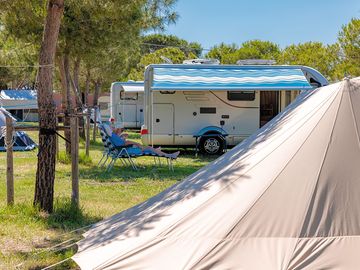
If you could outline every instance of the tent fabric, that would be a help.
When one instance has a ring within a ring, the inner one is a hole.
[[[186,65],[180,68],[162,67],[154,66],[153,71],[153,81],[151,86],[151,90],[202,90],[206,89],[219,90],[303,90],[313,89],[306,78],[302,70],[298,67],[274,66],[261,67],[243,66],[234,67],[218,66],[206,68],[198,68]]]
[[[78,252],[73,258],[82,269],[310,269],[357,269],[360,264],[360,195],[360,77],[303,93],[283,112],[246,140],[219,158],[177,184],[144,202],[98,223],[86,233],[78,245]]]
[[[33,150],[36,146],[35,142],[24,132],[20,131],[16,131],[13,140],[14,140],[13,149],[15,151],[26,151]],[[0,108],[0,151],[6,151],[5,143],[6,129],[6,115],[12,118],[14,124],[16,120],[13,116],[7,111],[3,108]]]

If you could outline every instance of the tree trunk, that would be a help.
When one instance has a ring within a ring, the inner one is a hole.
[[[42,209],[48,212],[53,212],[53,206],[55,170],[56,146],[55,132],[56,130],[56,121],[55,106],[52,93],[52,75],[57,42],[60,25],[64,7],[64,0],[48,0],[47,13],[44,29],[43,39],[41,46],[39,62],[39,69],[37,81],[38,99],[39,121],[40,130],[39,135],[39,148],[37,168],[34,201],[34,205],[38,205]]]
[[[90,82],[91,78],[90,71],[91,70],[87,69],[86,78],[85,90],[84,97],[84,105],[85,103],[87,108],[88,107],[90,106],[89,102],[88,97],[90,90]]]
[[[65,67],[65,63],[67,62],[67,66],[68,64],[68,60],[66,62],[65,60],[66,57],[68,59],[68,56],[61,55],[57,57],[57,63],[59,67],[60,78],[62,89],[62,111],[65,115],[64,119],[63,117],[64,122],[63,122],[65,126],[69,126],[70,124],[70,119],[67,115],[71,114],[71,107],[72,103],[71,102],[70,87],[70,83],[67,78]],[[71,146],[70,143],[66,142],[66,154],[70,154],[71,150]],[[67,130],[64,132],[66,140],[70,141],[71,135],[70,137],[70,132],[71,131]]]
[[[64,126],[70,126],[70,118],[69,116],[72,112],[72,102],[70,85],[71,85],[70,71],[69,54],[65,53],[63,58],[63,62],[65,81],[65,91],[63,94],[63,105],[65,115],[64,122]],[[71,141],[71,133],[69,129],[68,129],[64,131],[65,137],[68,141]],[[66,152],[69,156],[71,153],[71,144],[67,142],[66,143]]]
[[[74,61],[73,78],[72,83],[73,89],[76,99],[76,111],[78,112],[82,112],[83,106],[81,98],[81,92],[79,86],[79,79],[80,61],[81,63],[80,58],[76,58],[75,63]],[[83,139],[85,140],[85,124],[84,119],[85,118],[81,117],[79,119],[79,125],[80,129],[79,136]]]
[[[93,101],[93,105],[95,109],[96,110],[97,110],[98,104],[98,99],[100,92],[101,87],[101,83],[100,79],[97,79],[95,82],[95,87]],[[93,137],[93,141],[96,141],[97,125],[97,118],[100,118],[100,115],[99,117],[95,111],[94,114],[94,122]]]
[[[93,105],[94,107],[98,105],[98,98],[100,94],[101,87],[101,83],[100,79],[98,79],[95,81],[95,85],[94,85],[95,87],[93,101]]]

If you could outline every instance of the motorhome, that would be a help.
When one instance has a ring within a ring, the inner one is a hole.
[[[250,65],[151,65],[147,67],[145,72],[144,105],[144,124],[141,129],[142,143],[156,146],[198,147],[204,152],[210,154],[218,154],[227,146],[234,146],[253,133],[283,110],[302,91],[310,90],[329,84],[325,77],[317,71],[309,67],[301,66]]]
[[[110,91],[111,101],[110,100],[111,108],[110,112],[111,120],[114,122],[115,126],[121,126],[127,128],[140,128],[143,123],[144,119],[143,109],[144,99],[144,82],[140,81],[131,81],[127,82],[116,82],[112,83]]]

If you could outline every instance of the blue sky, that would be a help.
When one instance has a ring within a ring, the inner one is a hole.
[[[360,0],[263,0],[178,0],[175,9],[180,16],[176,24],[168,26],[165,33],[176,35],[187,40],[200,42],[205,49],[221,42],[240,44],[246,40],[255,39],[269,40],[278,44],[283,48],[293,43],[297,44],[308,41],[319,41],[330,44],[335,42],[342,25],[348,23],[353,17],[360,18]]]

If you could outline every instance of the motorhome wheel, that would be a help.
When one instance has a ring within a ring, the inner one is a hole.
[[[219,137],[213,136],[215,137],[208,137],[202,138],[202,140],[200,142],[200,146],[201,150],[204,154],[208,154],[212,155],[221,154],[223,150],[224,146],[222,141]]]

